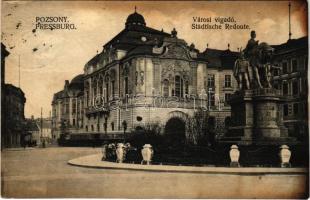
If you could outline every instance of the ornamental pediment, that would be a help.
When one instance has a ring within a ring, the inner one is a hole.
[[[165,47],[165,53],[160,57],[167,58],[172,58],[181,59],[192,60],[191,56],[189,51],[185,46],[177,44],[170,44]]]

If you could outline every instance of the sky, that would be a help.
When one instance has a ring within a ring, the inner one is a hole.
[[[204,51],[206,47],[220,49],[227,49],[229,42],[231,50],[237,51],[237,48],[246,46],[251,30],[256,30],[257,40],[271,44],[278,44],[285,43],[288,39],[289,26],[288,1],[211,1],[205,2],[199,1],[193,2],[187,1],[175,2],[130,1],[123,2],[117,1],[2,1],[1,16],[1,40],[11,54],[6,59],[5,82],[21,87],[26,96],[25,117],[35,116],[39,118],[42,106],[44,118],[50,115],[53,94],[63,89],[65,80],[70,80],[77,75],[83,73],[84,65],[98,52],[102,52],[102,46],[111,39],[125,27],[125,22],[128,15],[134,12],[134,7],[137,6],[137,12],[143,15],[147,26],[170,33],[172,29],[176,28],[179,38],[183,39],[189,44],[193,43],[200,51]],[[238,24],[248,24],[251,29],[241,30],[192,30],[193,17],[212,17],[233,17]],[[292,38],[298,38],[308,35],[307,6],[306,1],[291,1],[291,22]],[[45,30],[35,29],[36,17],[67,17],[70,23],[75,23],[76,30]],[[20,85],[18,75],[19,65],[20,58]]]

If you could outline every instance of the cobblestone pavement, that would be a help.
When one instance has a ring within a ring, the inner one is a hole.
[[[180,197],[187,198],[220,198],[242,197],[249,198],[253,197],[268,198],[279,198],[283,197],[290,198],[299,198],[304,197],[307,177],[302,175],[278,176],[259,175],[253,176],[248,175],[242,176],[238,175],[212,174],[168,173],[104,169],[95,169],[71,166],[67,164],[68,160],[82,156],[100,153],[100,148],[75,148],[53,147],[44,149],[40,148],[26,149],[3,150],[1,159],[2,165],[2,196],[5,197],[74,197],[115,197],[124,198],[128,197],[135,198],[176,198]]]

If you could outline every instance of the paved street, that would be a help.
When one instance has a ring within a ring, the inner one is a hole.
[[[2,151],[2,197],[117,197],[124,198],[128,197],[135,198],[142,198],[155,197],[160,198],[171,197],[199,198],[206,197],[213,198],[220,197],[224,198],[235,197],[273,197],[277,198],[286,197],[302,197],[303,191],[306,186],[306,180],[305,176],[297,175],[284,176],[280,175],[273,176],[265,175],[254,176],[248,175],[241,176],[237,175],[221,174],[207,174],[152,172],[86,168],[71,166],[67,164],[68,160],[78,157],[93,154],[100,152],[99,148],[64,148],[50,147],[52,148],[41,149],[37,148],[33,149],[6,150]]]

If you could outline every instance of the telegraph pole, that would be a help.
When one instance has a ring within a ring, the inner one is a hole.
[[[19,89],[20,87],[20,54],[19,56],[19,72],[18,79],[19,77],[18,84]]]
[[[43,109],[41,106],[41,112],[40,125],[40,132],[41,144],[43,141],[43,129],[42,131],[43,125],[43,121],[42,117]]]
[[[291,40],[291,34],[292,36],[291,29],[291,4],[290,1],[288,7],[289,5],[289,40]]]

